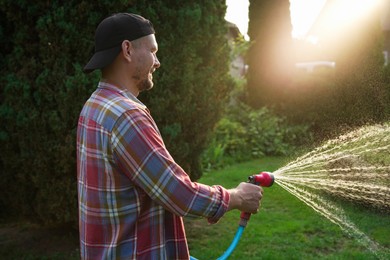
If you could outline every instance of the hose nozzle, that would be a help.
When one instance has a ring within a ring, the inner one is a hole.
[[[274,177],[271,173],[267,172],[261,172],[261,173],[254,175],[248,177],[248,182],[253,184],[256,185],[264,187],[269,187],[273,185],[274,181]],[[239,225],[243,227],[245,227],[250,218],[251,214],[252,213],[245,212],[241,212],[240,220]]]
[[[248,181],[253,184],[264,187],[269,187],[273,185],[274,181],[274,177],[271,173],[267,172],[261,172],[261,173],[254,175],[248,177]]]

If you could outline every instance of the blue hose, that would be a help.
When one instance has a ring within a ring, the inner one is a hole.
[[[236,232],[235,237],[234,237],[232,242],[229,247],[224,253],[224,254],[217,259],[218,260],[224,260],[228,259],[228,258],[232,253],[236,247],[238,243],[245,228],[245,226],[242,226],[240,224]],[[190,260],[198,260],[198,259],[191,256],[190,255]]]
[[[234,238],[231,244],[227,250],[226,250],[222,256],[217,259],[218,260],[223,260],[227,259],[234,250],[236,247],[238,243],[245,228],[245,227],[240,225],[238,228]]]

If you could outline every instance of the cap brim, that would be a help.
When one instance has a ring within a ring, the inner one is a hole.
[[[120,45],[113,48],[97,52],[93,55],[89,61],[83,69],[84,73],[89,73],[96,69],[101,69],[112,63],[114,60],[118,55],[121,49]]]

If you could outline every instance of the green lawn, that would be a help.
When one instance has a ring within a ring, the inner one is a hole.
[[[275,184],[271,187],[265,189],[261,211],[257,214],[252,216],[235,251],[229,259],[306,259],[379,259],[364,246],[355,239],[350,237],[336,225],[320,215],[293,196]],[[0,251],[1,259],[55,259],[60,260],[79,259],[77,231],[67,226],[54,229],[42,229],[36,226],[10,226],[3,222],[0,226]],[[236,210],[225,215],[218,224],[210,225],[203,219],[186,219],[186,229],[191,255],[201,260],[216,259],[227,249],[231,242],[237,229],[240,213]],[[289,159],[282,157],[272,157],[235,165],[218,171],[206,173],[199,182],[210,184],[220,184],[227,188],[235,187],[240,181],[246,181],[248,176],[262,171],[274,171],[287,163]],[[389,215],[383,214],[360,208],[352,204],[345,204],[341,205],[350,219],[367,235],[387,250],[390,248],[390,220]],[[389,253],[381,259],[390,259]]]
[[[229,259],[363,259],[390,259],[390,254],[383,256],[384,251],[388,252],[390,245],[390,219],[388,215],[375,212],[348,204],[342,206],[350,219],[368,236],[379,243],[384,250],[379,250],[379,258],[354,238],[350,237],[337,226],[288,193],[277,185],[265,189],[265,193],[262,202],[262,207],[259,213],[253,216],[248,224],[236,249]],[[217,259],[227,249],[233,238],[238,225],[239,211],[233,211],[228,213],[217,225],[209,225],[204,219],[186,219],[186,228],[191,255],[199,259]],[[265,158],[263,159],[235,165],[222,170],[205,174],[199,182],[211,185],[220,184],[228,188],[235,187],[240,181],[245,181],[248,175],[262,171],[273,171],[287,163],[286,158]]]

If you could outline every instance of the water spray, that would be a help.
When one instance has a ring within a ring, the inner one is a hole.
[[[381,245],[360,229],[350,218],[341,205],[327,198],[322,194],[330,194],[338,198],[367,206],[367,207],[386,212],[390,211],[390,165],[388,160],[390,145],[390,122],[381,125],[365,126],[328,141],[311,151],[301,156],[275,171],[271,174],[264,172],[249,177],[249,183],[265,187],[271,187],[274,181],[281,187],[333,223],[337,225],[346,233],[371,252],[379,259],[390,259],[390,248]],[[247,213],[241,213],[240,223],[237,232],[231,245],[219,259],[227,259],[235,248],[251,215]]]
[[[236,247],[246,226],[248,221],[249,221],[251,214],[252,213],[245,212],[241,212],[239,224],[239,226],[234,237],[232,242],[228,248],[224,253],[224,254],[217,259],[218,260],[224,260],[228,258],[234,250]],[[270,187],[273,185],[274,181],[274,175],[268,172],[261,172],[261,173],[254,175],[248,177],[248,183],[264,187]],[[190,259],[193,260],[197,260],[197,259],[191,256]]]

